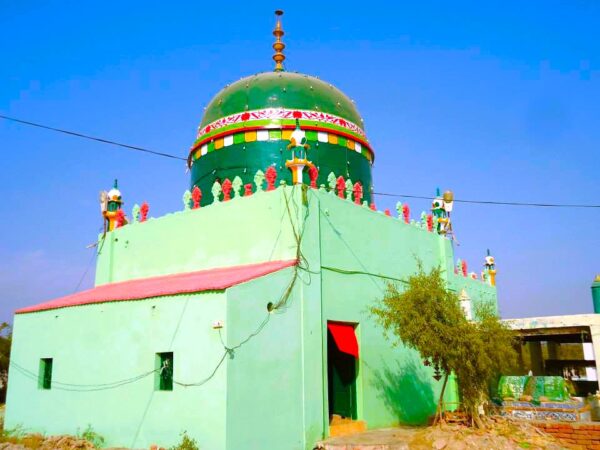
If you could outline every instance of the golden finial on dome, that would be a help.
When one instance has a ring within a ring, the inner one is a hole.
[[[283,71],[283,61],[285,60],[285,56],[283,52],[285,45],[281,40],[281,39],[284,34],[281,23],[281,17],[283,14],[283,10],[275,10],[276,20],[275,30],[274,28],[273,35],[277,38],[272,48],[275,50],[275,54],[273,56],[273,60],[276,62],[274,71]]]

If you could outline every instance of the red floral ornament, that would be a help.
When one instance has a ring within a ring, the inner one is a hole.
[[[123,210],[121,209],[120,209],[116,211],[115,216],[115,227],[118,228],[122,227],[125,223],[125,215]]]
[[[271,191],[275,189],[275,182],[277,177],[277,173],[276,169],[272,166],[269,166],[265,173],[265,178],[267,182],[267,191]]]
[[[433,230],[433,218],[432,214],[428,214],[427,217],[427,228],[429,232],[432,232]]]
[[[461,266],[462,273],[464,277],[467,277],[468,273],[468,271],[467,262],[463,260]]]
[[[337,177],[336,187],[338,195],[339,198],[344,199],[345,197],[345,182],[343,177],[341,176]]]
[[[222,182],[223,201],[227,201],[231,199],[232,182],[227,178]]]
[[[391,216],[391,213],[389,209],[385,209],[384,212],[385,215],[387,216]]]
[[[410,221],[410,208],[408,204],[404,204],[402,207],[402,212],[405,223],[407,223],[407,225]]]
[[[250,183],[244,185],[244,196],[251,196],[252,194],[252,184]]]
[[[195,186],[192,191],[192,195],[193,205],[192,209],[196,209],[200,208],[200,204],[202,197],[202,193],[199,187]]]
[[[242,121],[246,121],[250,119],[250,114],[247,112],[246,112],[241,115],[241,119]]]
[[[370,207],[370,208],[372,211],[376,211],[376,206],[374,202],[371,202]]]
[[[147,202],[145,202],[141,205],[140,210],[140,222],[144,222],[148,219],[147,218],[149,211],[149,206]]]
[[[293,114],[293,118],[298,119],[300,119],[302,117],[302,113],[301,112],[296,110],[297,111],[293,111],[292,116]]]
[[[363,199],[363,188],[360,182],[356,182],[353,187],[354,201],[355,205],[361,205],[362,197]]]
[[[318,174],[319,174],[318,170],[315,166],[311,166],[308,171],[310,180],[310,187],[313,188],[317,188],[317,182]]]

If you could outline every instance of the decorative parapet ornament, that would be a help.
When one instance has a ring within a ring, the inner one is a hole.
[[[440,196],[440,191],[438,187],[436,194],[436,198],[433,199],[431,211],[433,215],[437,218],[437,233],[444,235],[453,236],[452,224],[450,218],[453,207],[453,203],[454,197],[452,191],[448,191],[444,192],[443,196]]]
[[[485,278],[489,283],[492,287],[496,285],[496,280],[495,282],[496,275],[495,258],[490,254],[490,250],[488,248],[487,253],[485,259],[484,268],[484,272],[486,276]]]
[[[122,210],[121,212],[123,202],[121,193],[118,187],[118,181],[115,179],[113,188],[107,192],[101,190],[100,197],[101,212],[104,219],[104,232],[113,230],[119,226],[122,226],[128,223]]]
[[[303,172],[305,168],[311,169],[315,166],[307,158],[307,151],[310,147],[307,141],[305,132],[300,127],[298,119],[296,121],[296,127],[292,133],[290,140],[290,144],[286,148],[292,151],[292,159],[286,161],[286,167],[292,171],[292,180],[293,184],[303,184]]]

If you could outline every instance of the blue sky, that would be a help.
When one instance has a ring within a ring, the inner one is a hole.
[[[320,2],[318,9],[304,2],[140,2],[0,1],[0,113],[185,156],[207,103],[223,85],[249,74],[271,69],[273,9],[283,7],[287,69],[312,74],[335,84],[357,102],[377,157],[373,171],[376,191],[430,196],[437,187],[453,189],[457,198],[599,204],[600,142],[600,5],[591,1],[551,2]],[[128,207],[148,200],[154,217],[179,209],[188,178],[183,163],[145,155],[0,120],[0,161],[3,189],[0,214],[0,320],[11,320],[13,309],[68,293],[93,285],[93,267],[86,272],[94,251],[85,247],[94,241],[101,224],[97,195],[118,177]],[[456,204],[453,224],[460,243],[455,254],[479,272],[487,247],[496,255],[500,309],[504,317],[592,312],[590,282],[600,270],[599,210],[549,209]],[[415,213],[430,207],[426,200],[411,200],[411,208]],[[381,198],[377,207],[393,209],[396,200]]]

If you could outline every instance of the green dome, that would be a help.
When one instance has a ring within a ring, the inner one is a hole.
[[[316,185],[328,185],[332,174],[336,177],[341,176],[363,186],[364,201],[371,201],[372,183],[371,165],[374,159],[374,153],[365,135],[361,117],[352,101],[344,94],[332,85],[307,75],[287,72],[266,72],[244,78],[224,88],[211,100],[206,109],[188,158],[191,175],[191,188],[197,187],[205,194],[201,200],[209,204],[213,183],[227,181],[245,184],[253,183],[255,175],[259,170],[264,173],[270,166],[277,171],[277,180],[291,184],[297,181],[288,165],[296,150],[290,146],[295,131],[302,133],[305,144],[304,150],[309,164],[317,170]],[[303,183],[309,183],[308,165],[305,165],[301,174]]]
[[[297,73],[285,72],[265,72],[244,78],[222,89],[210,102],[206,108],[200,127],[201,128],[223,117],[242,112],[270,108],[282,108],[315,111],[332,114],[352,122],[359,127],[364,130],[362,119],[354,104],[345,94],[335,87],[315,77]]]

